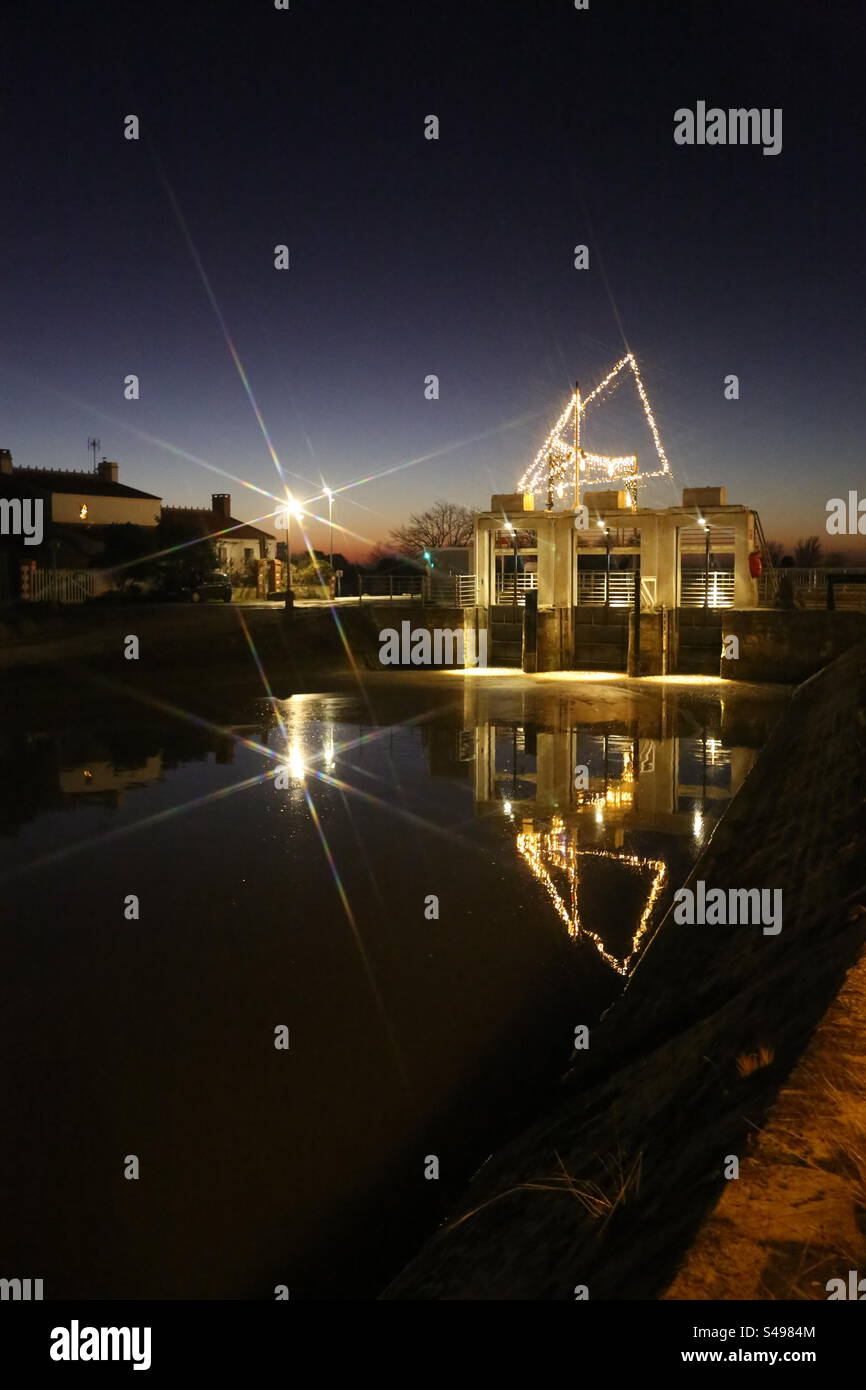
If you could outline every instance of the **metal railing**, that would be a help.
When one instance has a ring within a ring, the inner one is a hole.
[[[624,607],[632,605],[634,601],[635,571],[612,570],[609,575],[603,570],[583,571],[578,570],[577,603],[582,606],[597,606]]]
[[[840,574],[840,567],[784,567],[778,566],[773,575],[765,573],[758,581],[759,603],[773,605],[780,603],[780,585],[789,585],[794,603],[799,607],[825,608],[827,604],[827,593],[828,577]],[[866,569],[844,566],[845,573],[866,573]],[[860,601],[855,593],[850,596],[852,606],[859,606]]]
[[[708,575],[702,571],[682,575],[680,602],[682,607],[704,607],[707,593],[707,579],[709,583],[708,601],[706,605],[711,608],[731,608],[734,602],[735,580],[733,571],[710,571]]]
[[[399,575],[370,575],[358,574],[358,596],[359,603],[364,597],[379,598],[390,601],[413,599],[420,601],[423,597],[425,576],[420,574],[407,576]]]
[[[656,576],[641,576],[641,606],[645,609],[654,609],[656,606]]]
[[[455,575],[457,605],[463,607],[471,607],[476,605],[476,575]]]
[[[518,603],[522,602],[526,593],[538,587],[538,577],[536,572],[500,575],[496,576],[496,602],[505,604],[514,602],[515,596],[515,578],[516,580],[516,591]]]

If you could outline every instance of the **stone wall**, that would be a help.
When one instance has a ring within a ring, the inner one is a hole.
[[[726,611],[723,616],[723,635],[736,635],[739,645],[738,658],[720,661],[720,674],[726,678],[755,681],[799,682],[814,674],[857,643],[866,639],[866,613],[839,611],[798,611],[755,609]]]

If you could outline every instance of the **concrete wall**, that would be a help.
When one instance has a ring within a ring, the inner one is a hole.
[[[725,678],[757,681],[798,682],[812,675],[858,642],[866,641],[866,614],[851,612],[756,610],[727,610],[722,619],[723,635],[735,635],[739,642],[739,659],[721,661],[721,673]]]
[[[424,607],[419,604],[413,605],[384,604],[364,606],[381,643],[381,634],[388,630],[394,630],[401,636],[403,623],[408,623],[410,632],[421,630],[431,633],[460,630],[464,635],[465,650],[470,651],[466,635],[471,628],[475,635],[475,652],[479,651],[479,635],[487,634],[487,659],[489,660],[489,637],[486,626],[486,610],[440,607]],[[403,669],[433,669],[448,668],[452,663],[440,663],[427,666],[417,666],[408,663]],[[382,669],[396,669],[393,665]]]

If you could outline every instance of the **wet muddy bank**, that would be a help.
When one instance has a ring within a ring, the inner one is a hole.
[[[860,769],[866,749],[866,657],[860,647],[800,687],[690,877],[721,888],[779,886],[784,891],[784,928],[775,937],[754,926],[679,926],[669,913],[636,969],[625,995],[591,1034],[590,1048],[574,1056],[559,1107],[488,1161],[440,1230],[382,1296],[389,1299],[574,1299],[577,1286],[585,1286],[591,1299],[659,1298],[670,1283],[700,1225],[725,1188],[724,1167],[729,1154],[745,1158],[775,1097],[835,996],[864,942],[863,871],[866,825]]]

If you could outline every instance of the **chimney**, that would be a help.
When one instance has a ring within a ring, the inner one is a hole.
[[[5,448],[0,450],[0,474],[9,475],[13,473],[13,464],[11,451]]]
[[[231,519],[231,499],[230,494],[224,493],[212,494],[212,510],[216,517],[227,522]]]
[[[103,458],[97,465],[97,474],[100,479],[106,482],[117,483],[119,467],[117,463]]]

